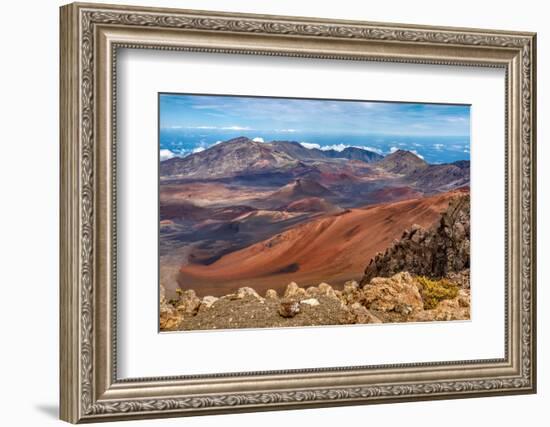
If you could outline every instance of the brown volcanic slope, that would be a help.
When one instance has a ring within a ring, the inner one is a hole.
[[[351,279],[359,280],[370,259],[385,249],[409,227],[415,223],[426,228],[439,219],[441,213],[447,208],[449,201],[458,192],[449,192],[434,196],[371,206],[363,209],[352,209],[339,214],[329,215],[298,226],[263,241],[224,256],[210,265],[185,265],[180,270],[178,279],[179,287],[195,289],[199,295],[224,295],[239,287],[250,286],[262,293],[271,287],[280,291],[293,280],[303,287],[326,282],[338,286]]]
[[[283,209],[288,212],[328,212],[335,213],[341,211],[341,209],[331,203],[327,201],[322,198],[316,197],[307,197],[290,203]]]
[[[307,197],[324,197],[333,195],[332,192],[322,185],[312,180],[308,179],[299,178],[271,194],[269,198],[270,200],[278,202],[291,202]]]

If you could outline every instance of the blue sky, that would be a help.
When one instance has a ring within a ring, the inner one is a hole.
[[[325,133],[347,133],[435,136],[469,136],[470,106],[456,105],[324,100],[311,100],[276,98],[258,98],[248,97],[181,95],[162,94],[160,98],[161,118],[160,127],[165,129],[228,130],[245,130],[262,132],[299,133],[307,133],[321,130]]]
[[[385,155],[397,149],[409,150],[432,163],[444,163],[459,160],[470,160],[470,107],[463,105],[350,101],[203,95],[160,94],[160,156],[162,161],[175,156],[183,157],[206,149],[217,143],[241,136],[265,142],[276,140],[298,141],[307,148],[332,149],[340,151],[349,146],[363,148]]]

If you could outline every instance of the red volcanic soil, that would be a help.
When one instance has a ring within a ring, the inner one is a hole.
[[[338,184],[348,184],[353,183],[360,182],[360,179],[350,173],[342,172],[324,172],[319,175],[318,179],[321,183],[325,185]]]
[[[317,197],[308,197],[290,203],[283,209],[289,212],[332,212],[339,211],[337,207],[331,203],[321,198]]]
[[[369,196],[374,201],[382,202],[382,201],[386,202],[403,200],[422,197],[421,193],[409,187],[403,186],[405,187],[386,187],[372,192]]]
[[[375,254],[387,248],[393,240],[399,238],[404,230],[415,224],[428,227],[435,223],[448,205],[449,201],[458,192],[449,192],[429,197],[376,205],[361,209],[353,209],[337,214],[325,216],[297,226],[263,241],[226,255],[210,265],[185,265],[180,270],[178,282],[181,287],[195,289],[199,295],[224,295],[239,287],[250,286],[262,293],[271,287],[281,292],[291,280],[303,287],[326,282],[336,287],[351,279],[359,280],[367,264]]]
[[[270,196],[270,199],[281,201],[293,201],[305,197],[320,197],[330,195],[333,193],[322,185],[315,181],[310,179],[304,179],[300,178],[276,191]]]

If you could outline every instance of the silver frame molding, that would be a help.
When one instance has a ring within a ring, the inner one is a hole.
[[[536,35],[532,33],[331,20],[77,3],[61,7],[60,120],[61,155],[60,250],[60,417],[71,423],[299,408],[530,393],[536,392],[536,184],[535,103]],[[116,357],[116,61],[118,48],[156,49],[351,60],[498,67],[506,71],[506,166],[506,229],[505,338],[503,359],[262,372],[122,380],[117,378]]]

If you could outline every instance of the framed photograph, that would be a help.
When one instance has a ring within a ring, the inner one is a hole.
[[[72,423],[221,413],[529,393],[536,391],[536,331],[535,34],[528,33],[88,4],[73,4],[61,7],[61,304],[61,418]]]

